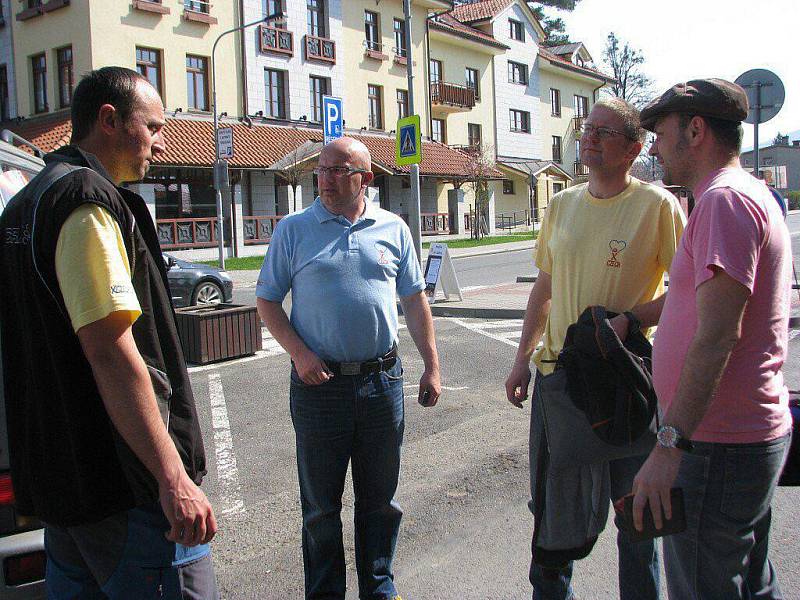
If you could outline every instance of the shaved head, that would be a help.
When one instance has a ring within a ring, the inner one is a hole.
[[[342,160],[346,162],[349,166],[367,170],[371,170],[371,159],[369,151],[363,143],[351,137],[341,137],[326,145],[323,149],[320,156],[327,159]]]

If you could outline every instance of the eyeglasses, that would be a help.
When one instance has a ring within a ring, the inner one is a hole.
[[[600,126],[598,127],[588,124],[584,124],[582,128],[581,135],[588,138],[596,135],[601,140],[609,139],[615,135],[619,135],[631,140],[634,139],[622,131]]]
[[[317,166],[312,172],[318,176],[331,176],[337,178],[348,176],[358,173],[367,173],[368,171],[364,169],[356,169],[342,166],[322,167]]]

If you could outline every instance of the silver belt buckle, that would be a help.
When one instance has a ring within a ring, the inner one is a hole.
[[[359,375],[361,372],[361,362],[341,362],[340,365],[340,370],[341,374],[349,376],[354,375]]]

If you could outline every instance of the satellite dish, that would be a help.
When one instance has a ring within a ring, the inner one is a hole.
[[[783,105],[785,97],[785,91],[783,83],[777,75],[767,69],[752,69],[742,74],[734,82],[744,88],[747,94],[749,106],[748,115],[744,122],[751,124],[763,123],[769,121],[779,112]]]

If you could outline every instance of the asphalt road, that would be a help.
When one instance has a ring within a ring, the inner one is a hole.
[[[513,358],[521,326],[520,321],[437,319],[435,323],[442,361],[445,392],[438,406],[427,410],[417,405],[415,384],[423,367],[404,328],[400,335],[406,373],[406,433],[401,484],[397,496],[405,511],[396,560],[397,582],[405,599],[504,599],[529,597],[527,574],[531,520],[528,510],[527,440],[529,409],[518,410],[505,401],[501,383]],[[275,350],[256,359],[229,363],[208,369],[193,369],[192,378],[207,447],[209,473],[204,486],[219,514],[221,530],[213,545],[223,598],[301,599],[302,581],[299,498],[294,460],[294,442],[288,409],[288,356]],[[786,598],[800,598],[800,578],[795,569],[800,527],[796,518],[800,489],[780,490],[775,502],[772,551]],[[611,523],[590,557],[578,565],[574,583],[579,598],[617,598],[614,528]],[[352,495],[348,489],[344,499],[343,519],[348,560],[348,598],[357,598],[352,557]],[[800,338],[791,342],[792,354],[800,354]],[[792,386],[799,384],[796,370],[789,374]]]
[[[528,496],[527,445],[529,408],[518,410],[506,402],[501,384],[512,361],[521,327],[521,322],[447,319],[435,319],[445,392],[437,408],[423,409],[414,400],[422,365],[404,328],[400,331],[406,378],[406,433],[399,499],[405,512],[396,559],[397,582],[405,600],[506,599],[530,597],[527,573],[532,522],[526,503]],[[302,597],[299,497],[295,467],[294,440],[288,409],[288,358],[270,338],[259,357],[191,371],[207,448],[209,474],[203,486],[217,509],[221,529],[214,543],[214,557],[223,598],[293,599]],[[800,534],[797,506],[800,501],[800,489],[780,489],[774,502],[771,554],[786,598],[800,598],[800,576],[796,568]],[[611,522],[589,557],[578,564],[574,579],[575,592],[581,599],[617,598],[615,532]],[[454,261],[462,287],[510,282],[518,275],[534,274],[529,250]],[[348,599],[356,598],[352,528],[353,498],[349,488],[344,497],[343,517],[348,567]],[[789,387],[800,389],[800,337],[793,331],[785,374]],[[789,217],[796,262],[800,245],[800,214]],[[237,289],[235,302],[254,303],[254,289]]]

